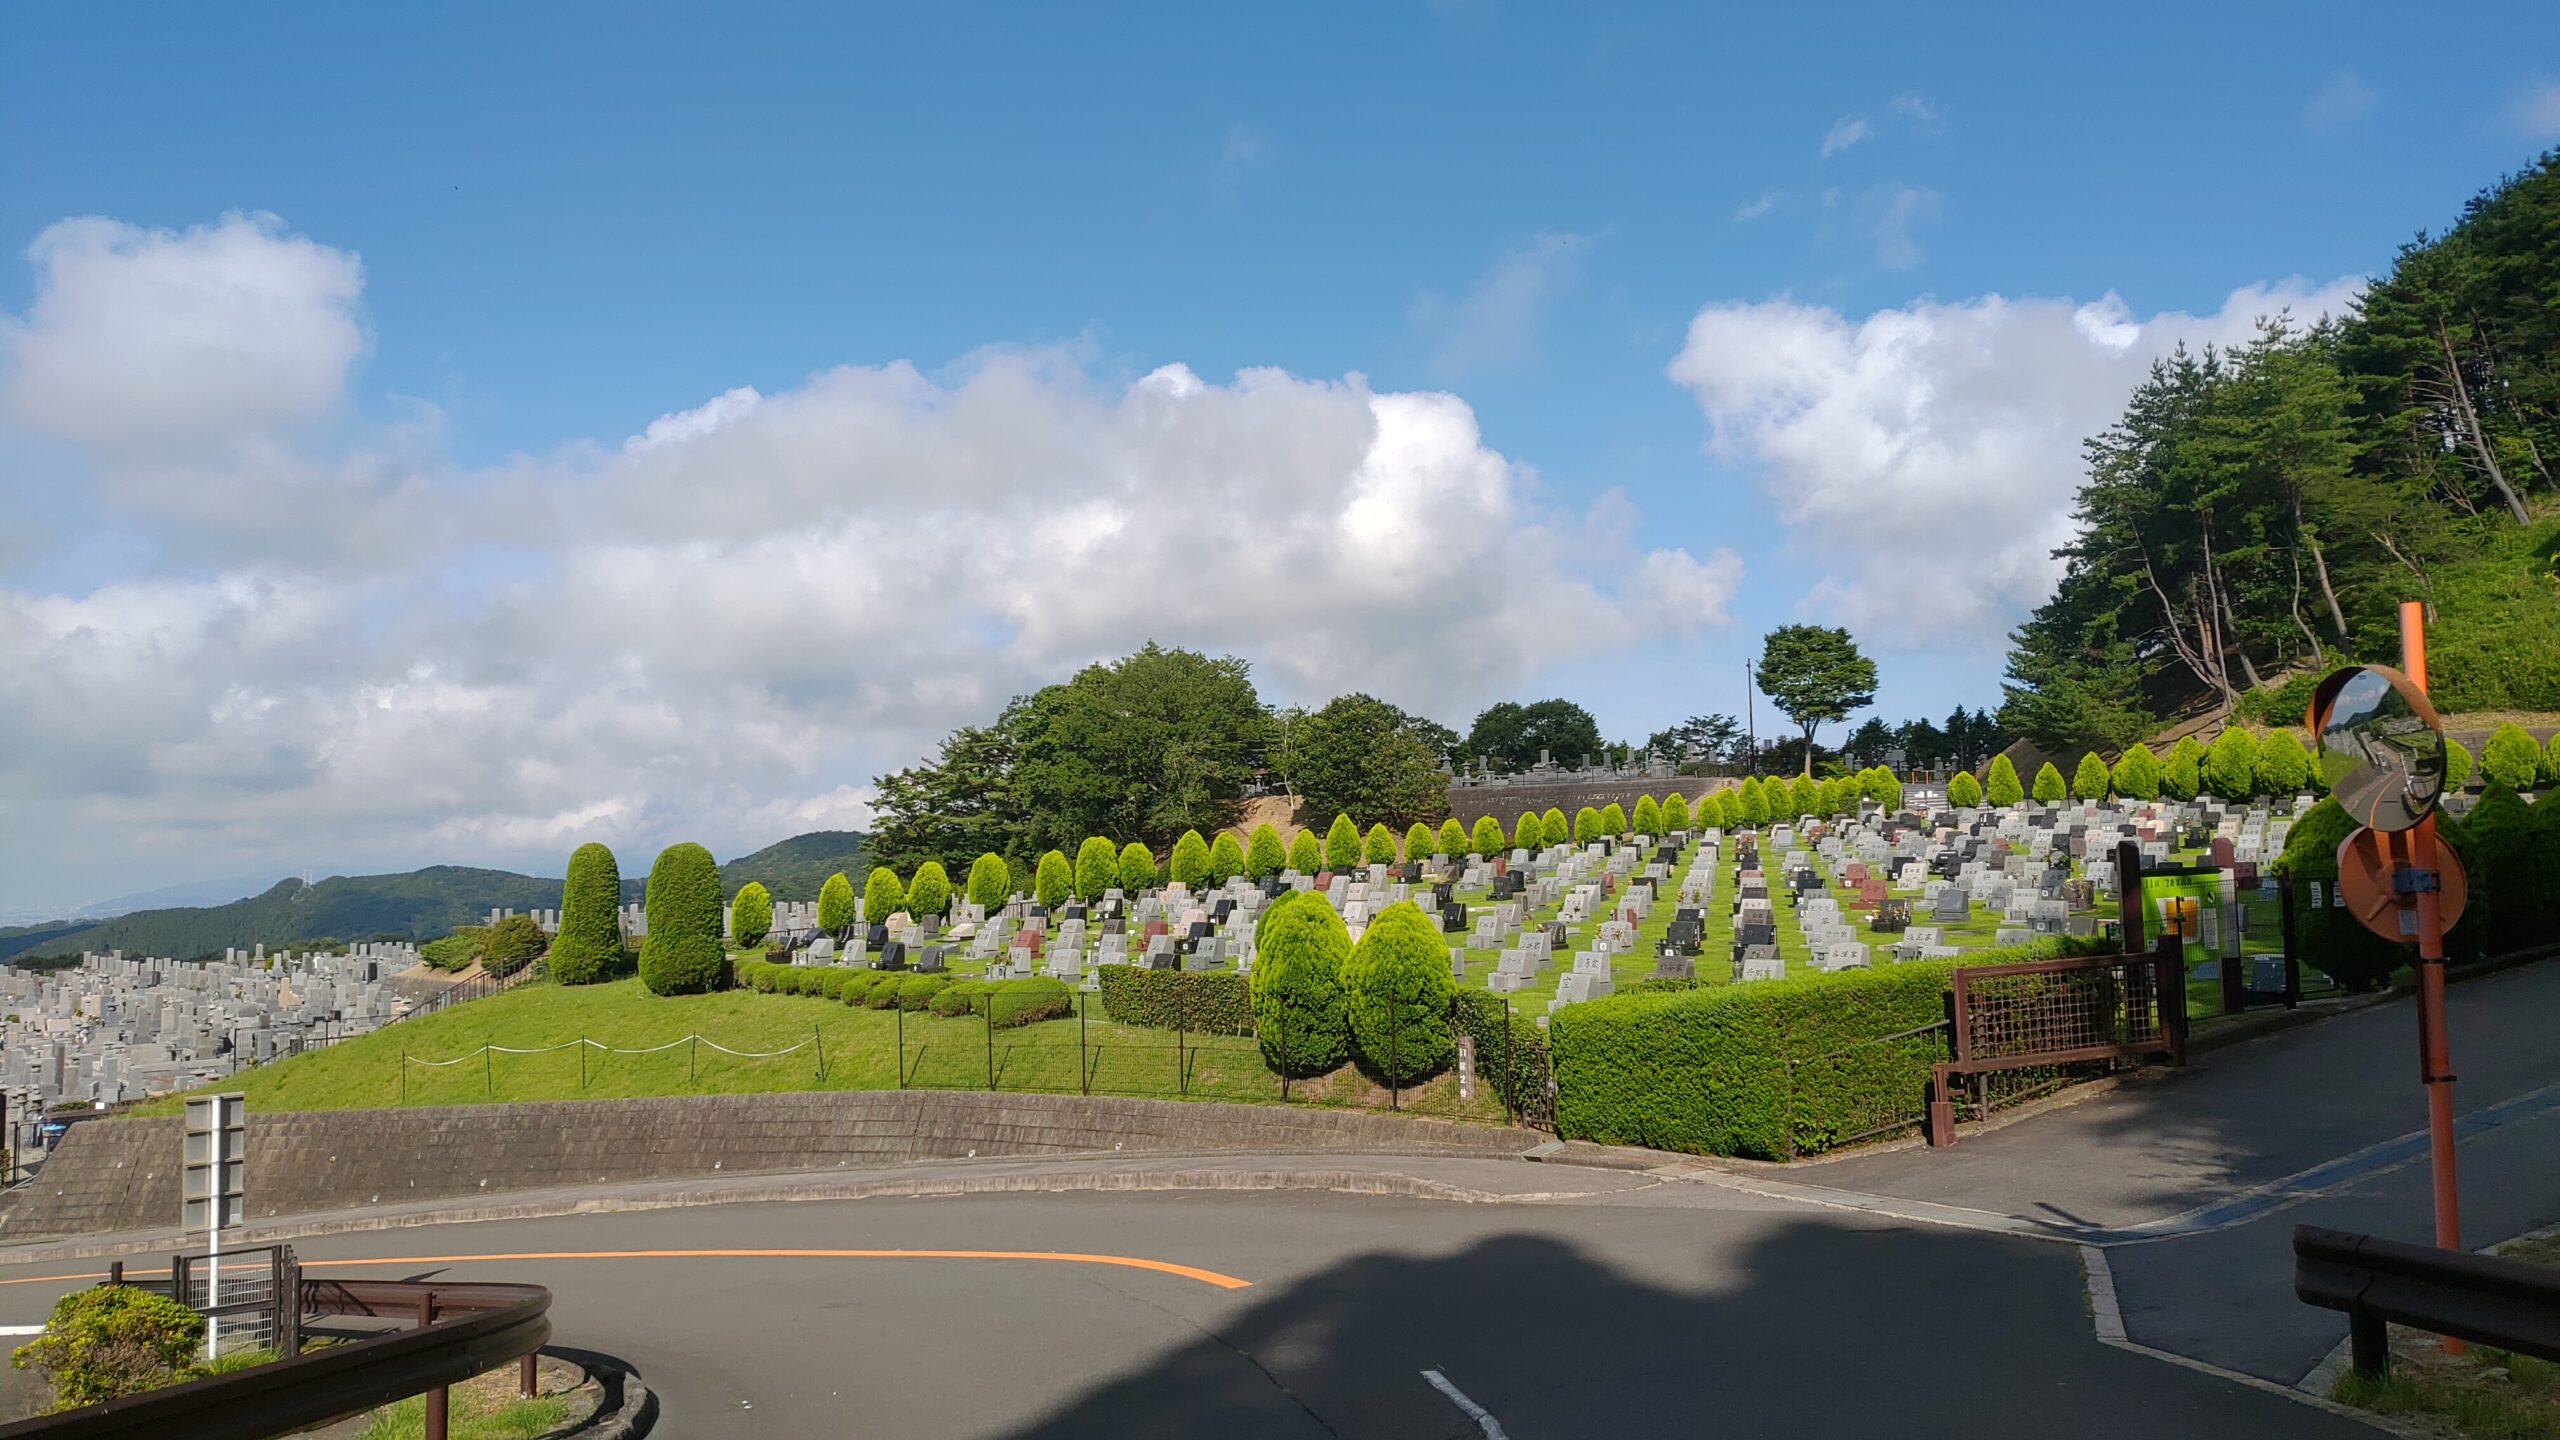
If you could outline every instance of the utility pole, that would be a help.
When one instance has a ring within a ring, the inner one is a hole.
[[[1746,752],[1750,774],[1757,775],[1756,723],[1756,693],[1752,677],[1750,662],[1746,659],[1743,664],[1746,699]]]

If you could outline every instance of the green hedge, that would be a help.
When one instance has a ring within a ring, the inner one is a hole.
[[[909,973],[902,976],[894,988],[896,1008],[911,1012],[923,1012],[928,1008],[932,999],[951,982],[946,975]],[[888,987],[875,985],[875,990]]]
[[[1932,961],[1680,991],[1627,992],[1565,1007],[1552,1016],[1548,1039],[1557,1086],[1556,1121],[1559,1136],[1685,1152],[1778,1159],[1828,1148],[1871,1124],[1871,1114],[1915,1107],[1925,1092],[1934,1051],[1921,1045],[1860,1045],[1942,1020],[1952,961]],[[2062,953],[2065,942],[2046,940],[1966,957],[1966,964],[1994,964]],[[1791,1059],[1808,1062],[1791,1086],[1786,1063]]]
[[[1535,1015],[1527,1008],[1506,1005],[1506,997],[1481,990],[1460,989],[1452,999],[1451,1020],[1456,1029],[1472,1038],[1475,1049],[1475,1071],[1478,1084],[1508,1102],[1514,1112],[1544,1114],[1550,1061],[1547,1032],[1535,1024]]]
[[[1096,968],[1105,1016],[1115,1021],[1133,1025],[1231,1035],[1254,1034],[1252,1003],[1246,976],[1228,971],[1149,970],[1127,965],[1103,965]]]
[[[993,1027],[998,1028],[1015,1028],[1041,1021],[1066,1017],[1074,1013],[1074,992],[1062,981],[1053,977],[1020,977],[994,983],[987,996]]]

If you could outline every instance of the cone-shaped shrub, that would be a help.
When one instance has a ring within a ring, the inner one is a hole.
[[[1898,778],[1887,767],[1877,766],[1876,770],[1877,780],[1868,792],[1889,814],[1899,812],[1903,801],[1903,788]]]
[[[2132,801],[2151,801],[2160,798],[2161,767],[2154,753],[2144,744],[2137,742],[2124,750],[2112,770],[2110,780],[2116,794]]]
[[[2174,800],[2185,801],[2194,799],[2203,788],[2202,769],[2204,750],[2202,744],[2192,734],[2182,737],[2173,745],[2162,766],[2161,790],[2164,797]]]
[[[906,900],[905,886],[895,871],[880,865],[872,870],[866,881],[862,908],[864,921],[874,924],[883,923],[893,914],[905,908]]]
[[[1242,846],[1231,832],[1221,831],[1210,845],[1206,862],[1205,881],[1212,887],[1221,886],[1230,880],[1244,873],[1245,857]]]
[[[2560,921],[2560,896],[2550,888],[2560,857],[2539,853],[2543,837],[2535,806],[2529,806],[2508,787],[2491,780],[2479,801],[2460,821],[2464,859],[2469,863],[2470,901],[2458,925],[2481,954],[2503,954],[2547,942],[2555,919]]]
[[[2058,769],[2049,762],[2040,766],[2034,778],[2031,790],[2034,799],[2041,804],[2057,804],[2067,796],[2067,787]]]
[[[1338,813],[1326,832],[1324,843],[1324,856],[1327,868],[1337,873],[1347,872],[1359,864],[1361,856],[1359,831],[1347,815]]]
[[[1168,879],[1195,891],[1207,877],[1209,857],[1208,846],[1196,830],[1187,830],[1177,840],[1171,850],[1167,867]]]
[[[1280,1074],[1301,1078],[1330,1072],[1346,1059],[1349,1039],[1340,971],[1352,952],[1347,929],[1332,907],[1307,892],[1290,891],[1274,900],[1257,920],[1255,959],[1249,982],[1256,1032],[1266,1065]]]
[[[2545,745],[2538,771],[2538,782],[2544,786],[2560,786],[2560,730],[2556,730]]]
[[[769,892],[761,882],[750,881],[739,890],[730,905],[729,931],[731,940],[742,949],[758,948],[772,931],[772,905]]]
[[[1008,901],[1012,887],[1010,867],[1001,856],[993,852],[982,853],[972,865],[968,879],[968,892],[970,900],[991,915]]]
[[[856,908],[856,898],[849,880],[841,871],[830,875],[821,887],[817,902],[816,918],[819,929],[832,935],[854,922]]]
[[[2480,770],[2485,782],[2515,791],[2533,789],[2538,782],[2542,750],[2523,728],[2511,722],[2497,725],[2484,745],[2480,757]]]
[[[2024,799],[2025,793],[2014,765],[2006,754],[1994,756],[1984,782],[1986,802],[1995,807],[2013,807]]]
[[[1412,901],[1390,905],[1368,924],[1340,971],[1353,1046],[1364,1067],[1382,1080],[1404,1085],[1436,1073],[1448,1064],[1455,1048],[1449,1019],[1455,993],[1443,939]]]
[[[1575,812],[1572,831],[1574,843],[1578,845],[1587,845],[1597,840],[1603,832],[1600,812],[1593,807],[1581,806]]]
[[[2075,798],[2088,802],[2101,801],[2106,797],[2112,783],[2112,774],[2106,763],[2093,751],[2084,754],[2075,771],[2072,782],[2072,792]]]
[[[1471,853],[1479,857],[1490,857],[1505,850],[1505,839],[1499,822],[1487,815],[1479,817],[1472,828],[1469,846]]]
[[[906,908],[912,917],[923,919],[942,916],[951,906],[952,890],[946,873],[939,861],[929,860],[920,863],[907,885]]]
[[[1034,895],[1039,904],[1053,912],[1063,905],[1073,892],[1073,874],[1071,866],[1063,852],[1053,849],[1042,855],[1036,865],[1034,880]]]
[[[2257,793],[2256,782],[2257,741],[2247,731],[2227,726],[2206,749],[2201,773],[2204,793],[2228,800],[2245,799]]]
[[[1641,795],[1638,800],[1629,818],[1633,832],[1640,835],[1656,836],[1666,833],[1661,806],[1651,795]]]
[[[1617,802],[1610,802],[1600,810],[1601,835],[1611,838],[1623,837],[1628,831],[1627,813]]]
[[[1982,788],[1971,772],[1959,770],[1950,778],[1947,787],[1947,797],[1950,805],[1967,808],[1978,807],[1982,802]]]
[[[1325,869],[1322,844],[1314,829],[1301,829],[1291,840],[1289,849],[1290,868],[1303,875],[1311,877]]]
[[[2255,789],[2258,794],[2291,796],[2309,788],[2313,767],[2310,753],[2294,730],[2278,728],[2259,743],[2255,760]]]
[[[1418,821],[1410,826],[1403,840],[1403,858],[1409,863],[1427,859],[1433,850],[1434,843],[1432,827]]]
[[[1691,808],[1685,796],[1674,792],[1662,803],[1662,822],[1666,833],[1689,831],[1693,825]]]
[[[1107,838],[1096,836],[1084,839],[1076,853],[1073,866],[1074,895],[1088,903],[1099,901],[1105,892],[1117,886],[1118,848]]]
[[[1158,878],[1157,866],[1151,850],[1141,842],[1132,841],[1120,850],[1117,866],[1117,879],[1126,896],[1134,899],[1141,891],[1156,886]]]
[[[1468,854],[1468,829],[1453,816],[1444,820],[1438,828],[1436,839],[1437,852],[1454,859]]]
[[[721,884],[716,863],[704,847],[688,842],[669,846],[654,861],[645,890],[646,931],[639,959],[639,972],[644,985],[655,994],[701,993],[726,987],[729,963],[720,939]]]
[[[1362,859],[1364,863],[1394,864],[1397,858],[1396,841],[1393,833],[1382,823],[1373,823],[1364,836]]]
[[[1569,819],[1559,807],[1549,807],[1541,813],[1541,833],[1545,844],[1550,847],[1564,845],[1570,842],[1571,828]]]
[[[2459,790],[2466,786],[2474,768],[2474,757],[2467,747],[2457,740],[2447,737],[2446,774],[2444,788],[2447,792]]]
[[[1512,833],[1513,846],[1535,852],[1545,845],[1544,823],[1536,811],[1523,811],[1516,817]]]
[[[620,967],[623,953],[619,919],[620,883],[617,863],[609,847],[592,842],[580,846],[571,856],[563,886],[560,927],[549,948],[549,974],[559,984],[587,984],[606,978]]]
[[[1264,821],[1253,830],[1245,851],[1244,873],[1250,879],[1258,882],[1287,868],[1287,852],[1275,827]]]
[[[1767,823],[1769,816],[1763,788],[1757,777],[1748,777],[1727,792],[1727,813],[1733,825],[1743,828],[1755,827]]]

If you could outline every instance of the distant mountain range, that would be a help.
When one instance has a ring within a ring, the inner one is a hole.
[[[307,941],[427,940],[484,919],[490,908],[528,910],[559,905],[561,880],[471,867],[433,866],[400,874],[328,878],[308,885],[296,877],[229,904],[141,909],[101,920],[78,916],[0,930],[0,960],[109,950],[182,959],[217,957],[226,947],[284,947]],[[864,834],[852,831],[823,831],[796,836],[721,865],[725,893],[731,896],[750,880],[763,883],[779,899],[812,900],[828,875],[840,870],[859,881],[864,866]],[[647,875],[644,868],[623,874],[624,901],[641,900]]]

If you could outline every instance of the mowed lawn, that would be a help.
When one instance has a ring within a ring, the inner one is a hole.
[[[255,1112],[695,1094],[899,1087],[967,1089],[998,1089],[1279,1102],[1283,1089],[1250,1037],[1186,1035],[1108,1021],[1096,994],[1077,995],[1085,1015],[991,1030],[983,1017],[876,1011],[825,999],[736,990],[704,995],[655,997],[634,978],[587,986],[530,983],[233,1076],[214,1089],[242,1092]],[[1387,1107],[1390,1095],[1347,1066],[1331,1075],[1291,1083],[1289,1102]],[[1499,1099],[1482,1093],[1461,1103],[1450,1075],[1402,1092],[1397,1103],[1419,1113],[1501,1119]],[[172,1096],[144,1108],[144,1113],[176,1113]]]

